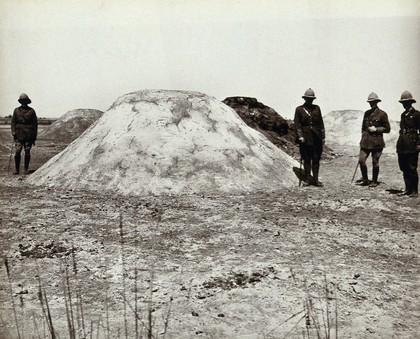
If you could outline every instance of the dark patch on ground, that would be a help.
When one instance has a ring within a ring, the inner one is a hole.
[[[232,272],[226,276],[220,277],[215,277],[210,280],[205,282],[202,284],[204,288],[209,289],[220,288],[224,290],[229,290],[240,287],[243,288],[250,284],[254,284],[260,282],[270,274],[275,272],[275,270],[272,266],[267,269],[250,273],[244,272]]]
[[[21,244],[18,244],[18,248],[19,252],[22,257],[37,258],[56,258],[65,256],[69,256],[74,250],[74,248],[70,248],[62,244],[51,241],[46,243],[40,244],[29,244],[25,245]]]

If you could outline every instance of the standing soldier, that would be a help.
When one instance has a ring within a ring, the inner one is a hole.
[[[14,174],[19,174],[20,169],[21,155],[22,147],[25,151],[24,164],[25,175],[29,173],[29,165],[31,156],[30,153],[31,147],[35,144],[38,126],[37,117],[34,109],[28,106],[31,102],[28,96],[24,93],[22,93],[18,100],[21,106],[14,109],[11,124],[11,129],[13,137],[15,141],[15,170]]]
[[[312,104],[316,97],[314,92],[310,87],[302,97],[306,102],[302,105],[297,107],[295,113],[294,120],[294,124],[298,137],[301,158],[301,162],[303,160],[305,179],[302,184],[306,186],[312,184],[319,187],[323,186],[321,182],[318,179],[320,165],[320,161],[323,150],[323,146],[325,142],[325,130],[322,115],[319,106]],[[314,180],[310,180],[311,171],[312,171]]]
[[[364,114],[362,125],[362,137],[360,143],[359,163],[362,176],[362,181],[358,182],[358,185],[373,187],[378,187],[379,164],[379,160],[382,154],[383,149],[385,145],[383,137],[383,133],[390,133],[390,126],[387,113],[378,108],[378,103],[380,100],[376,93],[372,92],[368,97],[367,101],[370,105],[371,109],[367,110]],[[372,154],[372,181],[369,186],[368,171],[366,163],[369,154]]]
[[[420,149],[420,112],[416,110],[411,105],[416,102],[413,98],[411,93],[404,90],[399,101],[403,106],[405,110],[401,115],[399,137],[397,143],[397,150],[399,167],[403,174],[405,185],[405,191],[397,195],[401,196],[418,197],[418,175],[417,171],[418,161],[418,157]]]

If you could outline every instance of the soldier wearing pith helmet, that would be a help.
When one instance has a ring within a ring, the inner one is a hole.
[[[418,165],[418,160],[420,149],[420,112],[413,107],[412,104],[417,102],[409,91],[404,91],[399,101],[404,106],[404,111],[401,115],[399,137],[396,145],[397,150],[399,167],[402,172],[405,185],[405,190],[398,196],[418,197],[418,185],[419,181],[417,169]]]
[[[302,105],[297,107],[295,111],[294,120],[294,125],[297,134],[301,158],[304,167],[305,177],[303,184],[306,186],[311,184],[318,187],[323,186],[318,177],[319,175],[320,161],[323,150],[323,146],[325,142],[325,130],[320,107],[312,103],[316,98],[314,91],[311,88],[307,89],[302,97],[306,102]],[[312,172],[314,180],[310,180],[311,172]]]
[[[28,106],[32,102],[26,93],[22,93],[17,101],[22,105],[14,109],[11,124],[12,135],[15,141],[15,170],[14,174],[20,174],[21,152],[23,148],[25,152],[24,161],[24,166],[25,174],[29,174],[29,165],[31,157],[30,151],[36,140],[38,128],[38,123],[36,113],[34,109]]]
[[[361,131],[362,135],[360,143],[359,162],[362,176],[362,180],[357,183],[363,186],[369,185],[371,187],[375,187],[378,185],[379,165],[379,160],[382,154],[385,144],[383,136],[383,133],[390,133],[390,126],[387,113],[380,109],[379,110],[378,104],[381,100],[376,93],[373,92],[369,94],[367,101],[371,108],[364,113]],[[367,159],[370,154],[372,159],[372,182],[370,183],[368,179],[368,171],[366,163]]]

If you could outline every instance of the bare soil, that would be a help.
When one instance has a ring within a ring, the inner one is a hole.
[[[297,187],[289,190],[273,187],[273,191],[238,195],[123,196],[100,192],[76,191],[31,187],[25,181],[26,176],[7,173],[10,149],[0,156],[0,249],[7,260],[8,272],[4,260],[0,265],[0,338],[51,338],[48,322],[48,306],[56,337],[63,338],[76,338],[418,338],[420,310],[419,260],[420,228],[419,199],[396,196],[395,192],[402,189],[402,177],[398,169],[395,153],[384,154],[381,160],[380,185],[376,188],[360,187],[350,183],[357,161],[357,149],[347,151],[337,158],[323,161],[321,165],[321,178],[325,187]],[[40,139],[34,148],[31,168],[35,169],[65,146]]]

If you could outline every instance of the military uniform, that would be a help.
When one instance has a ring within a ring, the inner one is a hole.
[[[406,110],[401,114],[399,138],[397,142],[396,149],[398,156],[399,169],[402,171],[405,185],[405,191],[400,195],[407,195],[415,197],[418,195],[418,182],[419,182],[417,170],[420,147],[420,112],[412,107],[410,103],[409,107],[405,106]],[[409,92],[404,92],[400,101],[402,103],[407,102],[416,102]]]
[[[420,137],[419,133],[420,125],[420,112],[412,107],[401,114],[400,127],[400,133],[397,143],[397,153],[402,153],[402,154],[419,152],[417,148],[420,144]]]
[[[32,102],[26,94],[22,94],[18,100],[22,105],[22,106],[15,108],[13,114],[11,124],[11,129],[15,142],[15,165],[16,169],[15,174],[19,174],[21,158],[21,152],[23,148],[25,152],[24,165],[25,173],[28,173],[29,165],[31,156],[30,151],[37,138],[38,123],[36,113],[34,109],[27,105]]]
[[[370,183],[370,187],[375,187],[378,185],[379,165],[379,160],[382,154],[383,149],[385,145],[383,133],[390,133],[390,126],[387,113],[377,107],[377,103],[381,101],[376,93],[372,92],[368,97],[368,101],[372,107],[364,113],[361,132],[362,132],[362,137],[360,143],[359,163],[362,176],[362,181],[358,183],[361,185],[368,185],[369,183],[366,161],[369,155],[372,154],[372,183]]]
[[[371,109],[365,112],[363,119],[362,128],[362,138],[360,142],[360,147],[369,150],[382,150],[385,146],[384,138],[383,137],[383,133],[390,133],[390,126],[388,118],[387,113],[378,108],[374,109]],[[368,128],[374,126],[377,130],[371,133]]]
[[[305,182],[309,183],[310,175],[312,171],[316,186],[322,186],[318,179],[321,155],[322,155],[325,138],[325,130],[321,111],[319,106],[312,104],[312,100],[316,98],[312,90],[308,89],[303,97],[305,99],[311,99],[295,109],[294,124],[298,138],[300,153],[303,162],[306,179]]]

